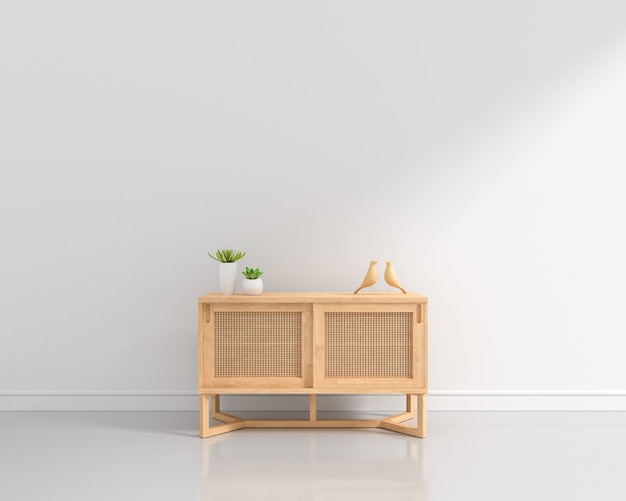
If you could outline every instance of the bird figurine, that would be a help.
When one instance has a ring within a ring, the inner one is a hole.
[[[391,261],[386,261],[386,267],[384,275],[385,282],[391,287],[395,287],[401,290],[406,295],[406,290],[401,286],[399,282],[395,272]]]
[[[378,276],[376,267],[377,261],[371,261],[367,272],[360,286],[354,293],[354,294],[358,293],[361,289],[372,286],[377,282]]]

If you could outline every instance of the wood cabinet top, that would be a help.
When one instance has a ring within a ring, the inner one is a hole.
[[[266,292],[257,296],[238,293],[229,296],[218,293],[210,293],[199,297],[199,303],[204,304],[226,303],[233,304],[244,304],[293,303],[321,303],[344,304],[404,304],[428,303],[427,297],[417,293],[411,292],[405,294],[393,292],[387,293],[365,293],[361,292],[357,294],[350,292]]]

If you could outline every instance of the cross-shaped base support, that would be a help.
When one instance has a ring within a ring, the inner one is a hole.
[[[201,394],[200,399],[200,437],[205,438],[244,428],[273,428],[280,427],[303,428],[380,428],[421,438],[426,438],[426,394],[406,394],[406,411],[383,419],[365,419],[317,420],[317,395],[309,395],[309,420],[250,420],[222,412],[220,408],[220,394]],[[223,423],[215,426],[209,426],[209,416]],[[417,426],[409,426],[402,423],[415,418],[417,416]],[[417,410],[415,406],[415,396],[417,396]]]

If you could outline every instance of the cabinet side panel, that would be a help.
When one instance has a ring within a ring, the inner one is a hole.
[[[209,371],[211,366],[212,354],[212,346],[211,339],[214,326],[213,312],[210,304],[200,303],[198,317],[199,322],[198,333],[198,350],[199,354],[198,367],[199,388],[206,388],[209,380]]]
[[[421,385],[426,391],[428,388],[428,305],[429,304],[425,303],[420,305],[422,313],[423,342],[423,353],[422,357],[423,367],[423,380]]]
[[[415,347],[413,355],[413,363],[417,385],[421,388],[425,388],[426,362],[426,353],[424,320],[423,305],[416,305],[416,310],[414,328],[414,333]]]
[[[203,316],[204,306],[202,303],[198,303],[198,387],[199,389],[203,387],[204,362],[203,351],[203,325],[204,321]]]

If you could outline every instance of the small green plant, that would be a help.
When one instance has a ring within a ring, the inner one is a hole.
[[[230,263],[235,262],[239,260],[244,257],[246,253],[231,249],[226,249],[224,250],[217,250],[214,257],[209,251],[208,255],[217,261],[226,263]]]
[[[254,269],[246,267],[246,269],[242,274],[248,279],[257,279],[264,273],[258,269],[259,268]]]

